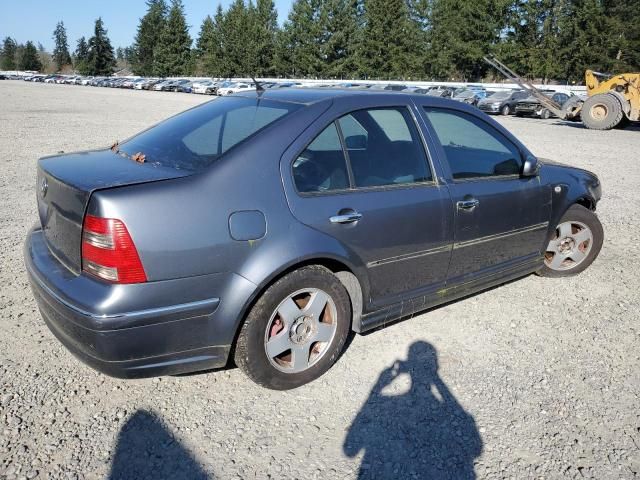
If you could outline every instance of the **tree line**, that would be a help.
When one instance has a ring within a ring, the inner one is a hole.
[[[605,72],[638,71],[640,66],[640,9],[637,0],[384,0],[294,0],[288,17],[280,26],[273,0],[234,0],[226,10],[220,6],[203,20],[195,44],[190,36],[182,0],[146,0],[147,11],[140,20],[133,45],[114,51],[101,18],[95,21],[93,37],[78,39],[74,53],[70,54],[64,24],[59,21],[54,32],[55,48],[50,59],[59,71],[71,65],[80,74],[106,75],[113,71],[117,63],[129,65],[134,74],[147,76],[288,77],[343,79],[467,80],[474,81],[498,76],[481,60],[484,55],[495,54],[519,73],[532,79],[580,82],[587,68]],[[8,37],[3,41],[0,64],[4,70],[20,69],[41,70],[44,54],[31,41],[21,46]]]

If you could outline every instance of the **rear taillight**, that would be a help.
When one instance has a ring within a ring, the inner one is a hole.
[[[147,281],[146,275],[136,248],[130,235],[124,223],[117,219],[101,218],[86,214],[84,221],[82,236],[82,269],[86,272],[113,283],[139,283]]]

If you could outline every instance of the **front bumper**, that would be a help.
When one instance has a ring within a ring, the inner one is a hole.
[[[501,105],[486,104],[479,104],[478,107],[480,110],[486,113],[499,113],[501,108]]]
[[[32,289],[45,323],[63,345],[86,364],[108,375],[121,378],[137,378],[191,372],[225,366],[239,321],[240,308],[235,307],[237,315],[233,316],[233,305],[239,305],[251,295],[255,285],[236,274],[220,274],[128,285],[111,285],[84,275],[75,275],[60,264],[50,253],[41,230],[33,230],[27,237],[24,254],[27,271]],[[230,288],[237,293],[225,308],[221,308],[220,296],[209,296],[216,290],[224,293]]]

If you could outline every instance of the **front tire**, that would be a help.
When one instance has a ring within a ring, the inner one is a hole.
[[[545,250],[543,267],[538,271],[539,275],[547,277],[566,277],[579,274],[591,265],[601,250],[604,238],[603,228],[595,213],[580,205],[576,205],[570,207],[561,219]]]
[[[250,311],[241,329],[236,345],[234,359],[239,368],[253,381],[264,387],[277,390],[286,390],[296,388],[317,379],[333,365],[341,353],[350,330],[352,312],[350,300],[346,289],[332,272],[322,266],[308,266],[292,272],[279,279],[264,292]]]
[[[501,114],[504,116],[506,116],[510,115],[511,111],[511,109],[509,105],[504,105],[501,110]]]
[[[589,129],[602,130],[609,130],[615,128],[622,121],[624,114],[619,100],[611,94],[598,94],[590,97],[585,101],[581,113],[582,123]]]

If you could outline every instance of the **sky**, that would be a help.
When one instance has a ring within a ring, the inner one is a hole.
[[[24,43],[29,40],[42,43],[47,50],[52,51],[54,44],[52,37],[57,21],[63,20],[66,29],[70,51],[75,50],[77,40],[84,35],[87,39],[92,35],[95,19],[101,16],[108,31],[108,35],[114,48],[132,45],[139,21],[146,11],[146,0],[2,0],[2,13],[0,17],[0,39],[10,36],[20,43]],[[187,20],[192,38],[195,42],[203,19],[209,14],[214,15],[219,2],[226,8],[233,0],[183,0]],[[292,0],[275,0],[279,21],[281,25],[288,15]]]

